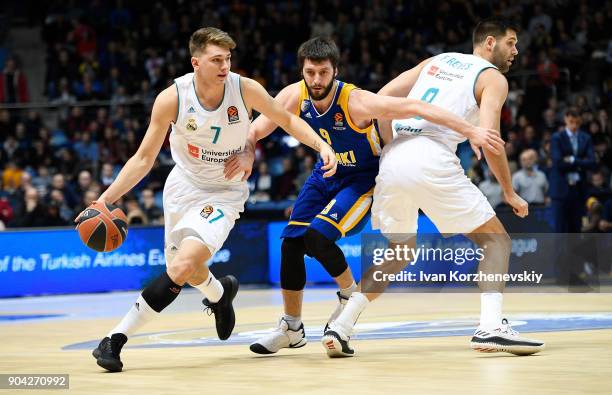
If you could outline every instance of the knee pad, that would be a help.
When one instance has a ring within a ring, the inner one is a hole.
[[[344,272],[349,267],[342,251],[335,243],[316,230],[309,228],[304,235],[304,242],[308,255],[311,256],[319,261],[330,275],[335,278]]]
[[[306,282],[306,272],[304,260],[305,249],[303,237],[298,237],[296,238],[284,238],[281,247],[281,270],[280,277],[282,289],[297,291],[303,290]]]

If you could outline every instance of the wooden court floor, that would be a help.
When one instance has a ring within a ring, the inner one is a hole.
[[[38,319],[0,322],[0,373],[66,373],[70,375],[70,389],[34,392],[72,393],[163,394],[195,393],[206,394],[553,394],[612,394],[612,293],[584,294],[542,293],[532,294],[506,293],[504,304],[508,318],[519,323],[515,328],[523,333],[530,327],[538,332],[530,335],[547,343],[546,350],[534,356],[518,357],[507,354],[480,354],[469,350],[469,334],[478,318],[479,294],[387,294],[369,306],[360,319],[360,329],[352,342],[357,354],[353,359],[328,359],[317,339],[323,325],[335,302],[333,289],[307,290],[303,316],[310,342],[302,349],[284,350],[273,356],[258,356],[248,350],[249,339],[273,327],[280,312],[278,290],[242,290],[237,297],[237,326],[229,343],[214,342],[214,322],[199,310],[199,295],[193,292],[181,294],[174,307],[143,329],[146,335],[132,338],[122,353],[124,372],[112,374],[103,372],[90,355],[92,345],[109,330],[129,307],[136,294],[64,297],[60,298],[0,300],[0,315],[8,313],[30,314],[45,313],[68,315],[55,319]]]

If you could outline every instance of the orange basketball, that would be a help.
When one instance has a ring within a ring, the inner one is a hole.
[[[101,252],[110,252],[120,247],[127,237],[127,218],[123,211],[118,207],[113,205],[94,202],[83,212],[78,221],[77,228],[80,238],[86,245],[94,250]]]

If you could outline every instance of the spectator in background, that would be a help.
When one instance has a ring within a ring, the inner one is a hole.
[[[6,61],[4,69],[0,74],[0,103],[24,103],[29,101],[28,86],[26,76],[18,68],[14,58],[9,57]]]
[[[586,215],[583,222],[581,231],[584,233],[595,233],[600,231],[599,227],[602,217],[603,206],[595,197],[591,197],[587,199],[586,206]]]
[[[302,162],[301,161],[302,168],[297,176],[294,181],[294,184],[297,191],[300,191],[303,186],[308,178],[311,174],[313,170],[315,162],[314,158],[310,155],[305,155]]]
[[[52,179],[49,173],[49,169],[44,165],[38,166],[38,171],[36,175],[32,180],[32,184],[38,191],[40,196],[44,196],[47,195],[48,189],[50,187]]]
[[[46,214],[44,218],[44,226],[65,226],[69,225],[69,222],[61,216],[61,207],[58,203],[54,202],[48,202],[46,206]]]
[[[151,224],[163,224],[163,210],[156,205],[154,191],[149,188],[144,188],[141,194],[141,200],[143,211],[147,219],[147,222]]]
[[[102,166],[100,174],[100,182],[103,189],[105,189],[113,182],[115,178],[113,165],[109,163],[104,163]]]
[[[23,211],[17,220],[17,225],[23,227],[41,227],[46,226],[47,214],[46,208],[41,204],[37,190],[33,187],[29,187],[24,191]]]
[[[599,230],[602,232],[612,232],[612,199],[605,202],[600,222],[599,223]]]
[[[290,158],[283,158],[282,163],[282,174],[276,177],[273,182],[273,195],[275,200],[282,200],[291,198],[295,198],[296,192],[294,183],[294,179],[296,178],[297,174],[294,168],[293,169],[293,164]]]
[[[0,221],[3,225],[7,225],[13,220],[14,216],[14,212],[12,207],[9,201],[6,196],[0,196]]]
[[[85,192],[91,188],[93,180],[90,170],[82,170],[78,173],[77,182],[75,188],[77,194],[82,196]]]
[[[2,187],[5,191],[12,192],[16,190],[20,187],[21,183],[22,176],[24,172],[14,161],[9,161],[6,166],[2,174]]]
[[[148,218],[139,205],[135,197],[131,196],[126,198],[125,203],[126,214],[129,225],[140,224],[148,224]]]
[[[544,173],[537,169],[537,165],[538,157],[537,152],[533,149],[527,149],[521,153],[520,158],[521,169],[512,175],[512,185],[516,192],[526,201],[530,204],[545,204],[546,198],[546,193],[548,189],[548,182]]]
[[[157,157],[152,168],[147,177],[147,184],[149,188],[156,192],[162,191],[165,181],[172,167],[168,166],[163,166]]]
[[[492,172],[487,168],[484,171],[484,180],[477,186],[486,197],[489,202],[494,209],[503,203],[502,193],[502,189],[500,185]]]
[[[78,204],[79,198],[73,190],[69,188],[66,182],[65,176],[61,173],[53,174],[51,185],[52,190],[57,190],[62,193],[64,199],[69,208],[74,208]]]
[[[56,205],[59,209],[59,216],[63,219],[68,223],[74,218],[74,214],[68,205],[65,199],[63,192],[57,189],[53,189],[49,194],[47,200],[48,198],[50,204],[52,203]]]
[[[612,192],[606,182],[606,179],[601,171],[598,170],[591,174],[590,184],[587,190],[587,198],[593,197],[597,199],[599,202],[604,203],[610,198],[612,197]]]
[[[580,130],[580,117],[576,109],[569,109],[565,115],[565,129],[554,134],[551,141],[551,154],[553,162],[549,179],[553,213],[555,224],[555,231],[559,233],[576,233],[581,231],[581,218],[584,212],[586,198],[585,193],[587,184],[586,171],[593,169],[596,165],[592,141],[589,134]]]
[[[99,148],[97,142],[93,141],[90,132],[85,132],[81,133],[80,139],[75,143],[73,147],[75,151],[81,160],[82,161],[87,161],[93,164],[97,164],[99,157]]]
[[[254,201],[261,201],[263,202],[271,200],[272,184],[272,177],[268,171],[268,163],[261,161],[258,166],[255,175],[253,185],[254,183],[254,188],[252,192],[252,196]]]

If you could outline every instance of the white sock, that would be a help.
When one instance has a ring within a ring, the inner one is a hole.
[[[334,322],[334,326],[335,326],[342,331],[344,335],[351,336],[355,324],[360,315],[366,308],[369,302],[366,296],[359,292],[353,292],[342,312]]]
[[[285,314],[284,313],[283,318],[288,324],[289,328],[290,329],[294,331],[298,330],[302,323],[301,318],[300,316],[293,316]]]
[[[139,295],[138,299],[128,312],[123,318],[118,325],[109,332],[107,336],[110,337],[116,333],[124,333],[128,338],[148,322],[157,317],[160,313],[157,312],[150,307],[141,295]]]
[[[209,275],[207,279],[202,283],[193,287],[197,288],[212,304],[218,302],[221,298],[224,292],[222,284],[216,279],[212,272],[209,271]]]
[[[340,293],[343,297],[350,298],[351,294],[357,290],[357,286],[355,282],[353,280],[353,282],[350,286],[346,288],[340,289]]]
[[[485,292],[481,294],[481,304],[480,327],[491,328],[496,328],[501,325],[502,317],[502,310],[503,294],[498,292]]]

